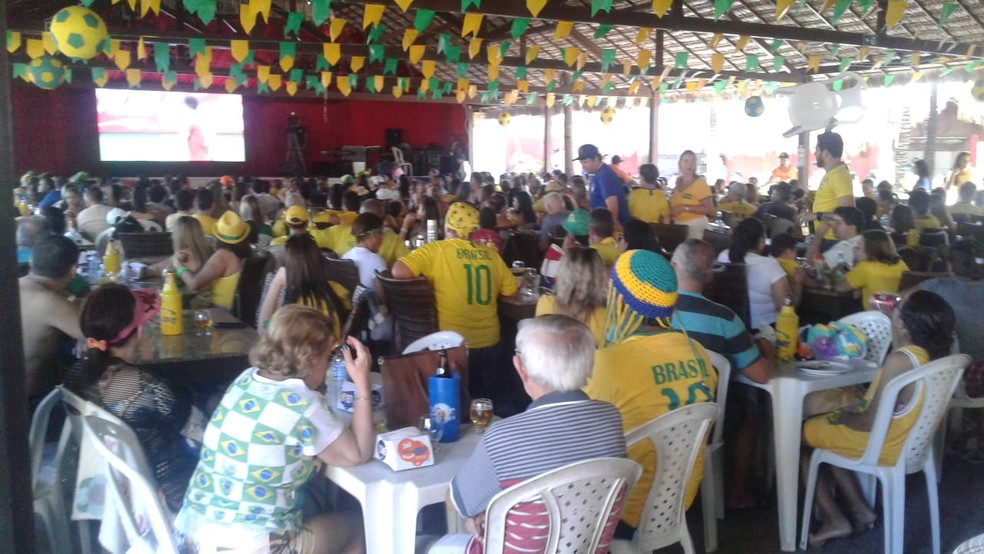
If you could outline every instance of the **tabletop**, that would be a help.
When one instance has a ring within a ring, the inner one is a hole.
[[[502,297],[498,299],[498,308],[499,314],[513,321],[517,322],[521,320],[535,317],[536,306],[539,299],[539,294],[528,296],[518,294],[513,297]]]
[[[801,324],[818,323],[826,323],[863,310],[860,299],[854,297],[854,291],[839,291],[821,288],[803,287],[802,296],[797,312],[801,318]]]

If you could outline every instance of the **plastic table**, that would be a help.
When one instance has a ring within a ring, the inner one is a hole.
[[[774,445],[775,449],[780,545],[782,551],[795,551],[798,508],[798,484],[804,398],[808,393],[871,382],[878,371],[877,364],[856,359],[854,371],[822,377],[808,376],[797,371],[793,362],[777,362],[774,376],[768,383],[762,384],[751,381],[740,374],[736,377],[737,381],[769,392],[772,401]]]
[[[445,502],[451,480],[465,464],[479,443],[480,437],[470,426],[463,426],[460,440],[454,443],[442,443],[433,466],[396,472],[378,460],[374,459],[363,465],[351,467],[326,467],[325,474],[332,481],[360,501],[363,512],[367,554],[387,554],[413,551],[416,531],[417,514],[422,507]],[[452,508],[448,514],[449,532],[457,531],[458,517]]]

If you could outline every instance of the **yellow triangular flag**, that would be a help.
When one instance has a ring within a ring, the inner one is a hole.
[[[531,63],[537,56],[540,50],[540,46],[533,44],[528,46],[525,58],[527,65]]]
[[[237,87],[236,78],[226,78],[224,83],[224,87],[227,93],[232,93]]]
[[[323,87],[327,88],[330,86],[332,79],[332,72],[322,71],[320,75],[320,80]]]
[[[921,79],[924,75],[924,71],[915,71],[912,75],[911,83],[912,82],[916,82]]]
[[[54,55],[57,51],[57,48],[54,41],[52,34],[49,32],[42,32],[42,41],[45,52],[50,55]]]
[[[504,97],[504,99],[506,106],[511,106],[515,103],[518,98],[519,90],[514,90],[507,93]]]
[[[288,81],[285,86],[285,90],[290,96],[294,96],[296,94],[298,87],[298,83],[294,81]]]
[[[456,92],[456,99],[459,104],[464,102],[466,98],[467,93],[468,92],[460,90]]]
[[[26,52],[31,59],[35,59],[45,54],[44,46],[42,40],[38,39],[26,39]]]
[[[635,46],[642,46],[644,42],[648,40],[651,33],[652,29],[643,27],[638,30],[635,40]]]
[[[245,40],[232,40],[230,43],[230,50],[233,57],[238,63],[242,63],[249,55],[249,42]]]
[[[170,90],[176,83],[176,75],[173,80],[169,80],[166,73],[162,74],[161,83],[162,87],[166,90]]]
[[[294,61],[293,57],[289,56],[280,57],[279,64],[280,67],[283,72],[287,72],[294,66]]]
[[[239,17],[241,26],[246,34],[251,34],[251,32],[255,26],[257,15],[252,5],[248,4],[240,4],[240,8]]]
[[[479,38],[472,38],[469,42],[468,52],[469,56],[469,59],[473,59],[477,56],[480,51],[483,39]]]
[[[103,72],[102,76],[98,79],[94,79],[93,81],[97,86],[102,87],[108,82],[108,74],[107,72]]]
[[[429,79],[425,78],[423,79],[422,79],[420,84],[418,88],[418,90],[425,93],[429,91]]]
[[[249,3],[254,14],[257,14],[263,17],[265,23],[269,24],[269,16],[272,5],[272,0],[249,0]]]
[[[907,0],[888,0],[888,5],[886,11],[886,24],[888,28],[892,28],[902,21],[907,7]]]
[[[743,52],[747,46],[751,38],[747,35],[741,35],[739,39],[736,44],[736,49]]]
[[[529,91],[529,85],[527,80],[518,80],[516,83],[517,90],[524,93],[528,93]]]
[[[213,74],[209,73],[204,74],[199,76],[199,81],[202,87],[206,89],[211,87],[214,78]]]
[[[661,77],[654,77],[651,82],[650,86],[651,88],[654,92],[658,92],[660,85],[662,81]]]
[[[470,34],[476,37],[481,25],[483,18],[483,14],[477,13],[466,13],[463,20],[461,36],[464,37]]]
[[[121,40],[115,39],[110,39],[110,48],[109,52],[108,57],[112,57],[115,56],[116,52],[120,50],[122,44]]]
[[[637,66],[641,69],[639,70],[643,70],[648,66],[651,59],[652,52],[644,49],[640,49],[637,56]]]
[[[663,17],[669,9],[672,3],[672,0],[653,0],[652,5],[653,12],[659,17]]]
[[[623,76],[628,77],[631,73],[632,64],[631,60],[625,60],[622,62],[623,72]]]
[[[385,6],[381,4],[366,4],[365,7],[363,23],[363,29],[367,28],[371,25],[378,25],[385,10]]]
[[[421,73],[425,78],[429,79],[433,76],[435,69],[435,60],[424,60],[421,65]]]
[[[584,81],[579,79],[572,84],[572,92],[582,92],[584,89],[584,85],[585,87]]]
[[[576,62],[576,66],[575,66],[578,71],[582,70],[586,64],[588,60],[588,56],[586,52],[581,52],[577,58]]]
[[[323,54],[326,60],[333,66],[337,64],[341,56],[340,44],[336,43],[323,43]]]
[[[837,0],[824,0],[824,2],[820,10],[820,14],[821,13],[825,12],[830,9],[836,4]]]
[[[920,63],[920,53],[916,52],[912,52],[910,60],[910,65],[913,67],[917,67]]]
[[[200,76],[209,72],[210,68],[211,54],[211,50],[207,48],[206,51],[206,55],[198,55],[195,60],[195,64],[194,65],[196,74]]]
[[[689,93],[695,93],[699,90],[697,86],[699,84],[695,81],[687,81],[686,86],[686,91]]]
[[[777,0],[776,2],[775,17],[776,21],[781,20],[788,12],[790,8],[794,5],[796,0]]]
[[[392,89],[392,94],[394,98],[398,99],[402,96],[403,92],[403,90],[398,86],[393,86]]]
[[[131,52],[126,50],[118,50],[114,56],[114,63],[120,70],[124,70],[128,68],[131,62]]]
[[[672,67],[667,65],[668,66],[664,66],[663,70],[661,73],[660,78],[665,80],[666,78],[669,74],[672,69]]]
[[[283,82],[282,75],[278,74],[270,74],[268,78],[267,83],[271,90],[275,92],[279,90]]]
[[[575,62],[580,54],[580,50],[576,47],[568,47],[563,49],[563,54],[564,60],[567,66],[572,66]]]
[[[585,105],[587,98],[585,95],[579,95],[577,101],[578,103],[578,107],[582,107]]]
[[[530,12],[533,17],[537,17],[540,12],[546,4],[548,0],[526,0],[526,4],[527,8]]]
[[[715,33],[712,37],[708,44],[709,48],[716,50],[719,43],[723,38],[723,34],[719,33]]]
[[[498,79],[499,73],[499,68],[498,64],[490,64],[488,67],[488,77],[490,81]]]
[[[801,53],[805,53],[807,48],[807,45],[805,41],[798,41],[796,47],[797,50]]]
[[[866,59],[870,53],[869,48],[865,47],[861,47],[859,51],[856,58],[855,57],[855,61],[861,61]]]
[[[496,45],[491,45],[486,48],[487,59],[489,64],[497,63],[501,62],[502,58],[500,46]]]
[[[468,89],[468,95],[469,99],[474,99],[477,95],[478,91],[477,89],[477,85],[470,85]]]
[[[412,63],[416,63],[421,60],[425,52],[425,46],[421,45],[414,45],[409,48],[409,58]]]
[[[7,49],[9,53],[13,53],[21,47],[22,41],[22,37],[20,32],[10,32],[9,39],[7,43]]]
[[[135,87],[139,85],[141,80],[141,71],[138,69],[127,69],[125,73],[127,82],[130,87]]]
[[[821,57],[820,55],[811,55],[808,59],[808,71],[818,72],[820,67]]]
[[[552,68],[548,68],[544,70],[544,81],[547,85],[555,79],[556,69]]]
[[[555,93],[550,92],[546,94],[545,101],[545,105],[549,108],[553,106],[555,102]]]
[[[143,37],[141,36],[139,39],[137,47],[137,58],[140,60],[145,60],[147,57],[147,52]]]
[[[398,6],[405,12],[408,10],[413,1],[414,0],[395,0]]]
[[[128,0],[128,4],[130,8],[131,11],[135,11],[136,9],[136,0]]]
[[[347,20],[339,18],[331,18],[329,26],[329,35],[332,42],[336,41],[347,22]]]
[[[592,96],[588,96],[587,103],[590,108],[594,108],[596,104],[598,99],[597,96],[592,95]]]
[[[150,10],[154,11],[155,15],[159,15],[160,9],[160,0],[141,0],[141,4],[140,17],[145,17]]]
[[[415,29],[406,29],[403,38],[402,42],[403,50],[407,51],[417,38],[419,34]]]
[[[567,37],[570,33],[573,28],[574,22],[572,21],[557,21],[555,32],[553,36],[553,40],[557,41]]]
[[[470,85],[470,80],[466,77],[461,77],[463,78],[458,78],[456,86],[456,90],[460,92],[467,92],[468,88]]]
[[[708,79],[704,78],[702,78],[697,81],[697,87],[698,89],[702,89],[707,83]]]
[[[270,77],[270,67],[265,65],[257,65],[256,69],[257,73],[257,78],[258,82],[267,83]]]
[[[724,54],[720,53],[714,53],[711,57],[711,66],[712,70],[716,73],[720,73],[723,69],[725,60]]]
[[[638,90],[641,83],[640,79],[636,79],[631,82],[628,90],[629,94],[636,94]]]
[[[350,66],[352,72],[356,73],[361,70],[364,66],[366,60],[366,56],[352,56]]]

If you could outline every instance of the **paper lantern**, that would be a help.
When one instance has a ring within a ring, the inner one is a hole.
[[[611,123],[615,115],[616,111],[614,107],[610,106],[605,106],[600,113],[600,118],[602,122],[606,125]]]
[[[971,90],[973,97],[979,101],[984,101],[984,79],[979,79],[975,81]]]
[[[508,126],[511,120],[511,115],[507,112],[502,112],[498,114],[497,119],[500,125],[504,127]]]
[[[764,111],[764,104],[761,97],[756,95],[757,96],[752,96],[747,99],[744,106],[745,114],[751,117],[759,117]]]
[[[31,81],[40,88],[48,90],[54,89],[61,85],[65,80],[65,70],[61,61],[51,56],[44,55],[34,59],[28,64],[28,72]]]
[[[104,22],[93,10],[80,6],[69,6],[57,12],[51,22],[50,29],[57,50],[70,58],[77,59],[91,59],[103,51],[109,33]]]

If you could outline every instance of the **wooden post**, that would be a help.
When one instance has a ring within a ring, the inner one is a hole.
[[[552,152],[553,148],[552,133],[551,129],[552,125],[552,108],[544,106],[544,149],[543,153],[544,171],[548,173],[552,172]]]
[[[8,215],[14,212],[12,189],[16,181],[14,163],[11,86],[12,82],[12,66],[6,47],[0,51],[0,186],[0,214],[8,214],[0,218],[0,293],[0,330],[5,338],[0,343],[0,429],[4,430],[0,435],[0,551],[20,554],[34,551],[31,475],[27,434],[29,427],[20,307],[18,291],[18,267],[16,262],[15,221]],[[0,36],[6,36],[7,24],[6,9],[0,9]]]
[[[564,163],[564,171],[569,176],[573,175],[573,160],[572,129],[572,106],[569,104],[564,106],[564,146],[565,150]]]
[[[474,124],[473,126],[474,118],[474,111],[471,104],[465,104],[466,118],[466,126],[468,150],[468,161],[471,167],[472,174],[476,171],[474,152],[474,142],[473,138]],[[452,193],[457,191],[448,191]]]

